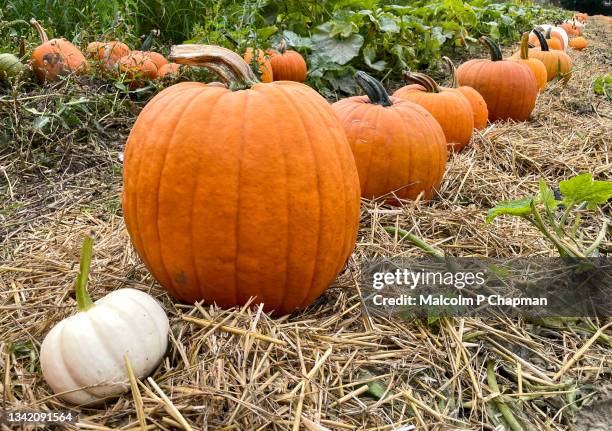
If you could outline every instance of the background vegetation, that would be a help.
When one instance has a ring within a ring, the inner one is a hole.
[[[217,2],[198,0],[177,0],[170,2],[158,0],[99,1],[77,0],[70,1],[46,0],[9,0],[2,12],[3,32],[9,32],[10,45],[15,46],[19,34],[26,33],[34,40],[33,31],[17,20],[26,20],[33,16],[42,21],[52,35],[65,37],[82,46],[93,39],[118,38],[133,46],[138,46],[143,36],[153,29],[162,30],[157,48],[163,50],[173,43],[190,42],[222,45],[240,52],[248,46],[269,47],[285,37],[294,48],[308,55],[310,84],[324,92],[350,92],[354,90],[352,76],[356,69],[362,69],[380,77],[405,69],[421,69],[433,67],[442,55],[460,56],[472,54],[478,37],[484,34],[505,43],[517,41],[521,33],[537,23],[559,20],[569,16],[569,12],[522,1],[497,3],[490,0],[430,0],[424,1],[370,0],[245,0],[224,0]],[[7,40],[1,33],[0,40]]]

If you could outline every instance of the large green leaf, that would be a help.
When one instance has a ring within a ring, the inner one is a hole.
[[[332,61],[338,64],[343,65],[347,63],[359,55],[359,52],[364,42],[364,37],[359,34],[352,34],[348,37],[344,38],[331,36],[332,24],[328,22],[321,25],[315,29],[315,33],[312,37],[315,46],[315,50],[321,55],[327,57]]]

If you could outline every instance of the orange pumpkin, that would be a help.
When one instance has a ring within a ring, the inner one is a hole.
[[[577,31],[575,27],[570,23],[563,23],[558,26],[565,30],[568,36],[572,36],[577,34]],[[537,42],[537,38],[534,33],[534,37]],[[539,40],[537,43],[538,43],[539,46]]]
[[[100,61],[105,67],[110,68],[114,67],[121,57],[122,57],[130,53],[130,48],[124,43],[117,41],[112,41],[108,42],[91,42],[87,47],[86,51],[89,57],[96,61]]]
[[[268,50],[274,81],[287,80],[299,82],[305,82],[307,75],[307,66],[305,61],[301,54],[295,51],[287,49],[287,43],[285,39],[282,39],[276,50]]]
[[[580,36],[574,38],[570,40],[570,47],[575,50],[579,50],[580,51],[588,47],[588,41],[584,38]]]
[[[126,75],[130,79],[136,81],[157,79],[160,67],[157,64],[153,59],[150,52],[136,51],[131,51],[129,54],[124,56],[119,59],[118,63],[120,71]]]
[[[179,72],[182,66],[176,63],[168,63],[161,66],[158,71],[158,78],[162,78],[166,76],[178,75]]]
[[[473,112],[474,128],[478,130],[484,129],[487,125],[488,115],[488,109],[485,101],[481,94],[471,87],[467,86],[459,86],[458,84],[456,68],[450,58],[444,56],[442,59],[449,69],[451,77],[451,88],[455,88],[464,95],[470,104]]]
[[[538,85],[533,73],[528,66],[514,61],[504,60],[499,45],[484,35],[480,40],[483,44],[487,45],[490,51],[491,59],[474,59],[461,64],[457,70],[457,75],[460,85],[467,85],[477,90],[486,101],[489,113],[489,120],[493,121],[501,119],[512,119],[516,121],[526,121],[535,106],[538,90]]]
[[[456,89],[441,87],[432,79],[426,75],[418,73],[404,72],[405,82],[412,83],[397,90],[392,96],[416,103],[424,107],[436,119],[443,129],[447,143],[452,146],[454,151],[460,151],[469,143],[474,127],[474,120],[472,108],[466,97]]]
[[[244,55],[244,59],[256,73],[260,80],[265,83],[271,83],[274,79],[272,66],[268,55],[264,51],[257,49],[255,49],[248,47]],[[254,51],[255,53],[256,61],[254,58]]]
[[[528,42],[530,37],[528,33],[524,33],[521,39],[521,43],[519,52],[513,55],[512,59],[528,66],[534,75],[538,84],[540,91],[544,89],[547,83],[547,70],[544,64],[540,60],[533,58],[529,58],[529,46]]]
[[[80,73],[88,70],[88,64],[85,58],[79,49],[67,40],[63,39],[53,39],[49,40],[45,31],[37,20],[32,18],[30,22],[37,32],[42,44],[35,48],[32,54],[32,66],[37,77],[40,82],[44,82],[45,80],[54,81],[61,75],[65,75],[74,72]]]
[[[534,48],[529,50],[529,56],[539,60],[543,63],[547,70],[547,80],[550,81],[558,76],[566,82],[571,78],[572,63],[571,58],[565,52],[557,50],[549,50],[547,43],[542,33],[535,29],[534,31],[540,41],[540,48]]]
[[[356,81],[365,92],[367,96],[356,96],[343,99],[331,105],[343,125],[356,162],[361,188],[361,195],[366,198],[376,198],[392,193],[400,199],[416,199],[422,192],[424,199],[430,199],[439,185],[444,172],[447,155],[446,142],[443,131],[432,115],[419,105],[394,97],[389,98],[381,83],[363,72],[358,72],[355,76]]]
[[[540,42],[538,37],[535,33],[535,29],[536,30],[540,31],[545,37],[549,49],[560,50],[565,50],[564,40],[561,35],[557,32],[552,33],[552,26],[547,25],[545,29],[541,27],[534,29],[529,36],[529,43],[536,47],[540,47]]]
[[[136,250],[156,279],[176,298],[189,302],[201,300],[224,307],[246,304],[254,296],[255,304],[264,302],[264,309],[284,314],[311,304],[334,280],[343,267],[355,244],[359,219],[359,181],[352,153],[343,129],[327,101],[311,88],[297,82],[260,83],[240,56],[224,48],[202,45],[181,45],[172,47],[170,58],[175,63],[206,67],[217,73],[224,82],[232,84],[230,89],[193,82],[183,82],[167,88],[153,98],[141,112],[132,129],[125,148],[123,202],[126,225]]]

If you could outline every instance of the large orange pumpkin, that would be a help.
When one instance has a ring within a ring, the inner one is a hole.
[[[416,199],[422,192],[424,199],[430,199],[439,185],[444,172],[447,155],[446,142],[443,131],[433,116],[420,106],[411,102],[394,97],[389,98],[381,83],[363,72],[357,72],[355,79],[364,90],[367,96],[355,96],[340,100],[332,105],[345,130],[355,158],[361,186],[361,196],[368,198],[376,198],[392,193],[400,199]]]
[[[404,72],[405,82],[412,83],[397,90],[392,96],[416,103],[424,107],[436,119],[443,129],[447,143],[452,146],[454,151],[460,151],[469,143],[474,127],[474,118],[471,106],[466,97],[456,89],[437,86],[436,82],[426,75],[418,73]]]
[[[529,39],[530,37],[528,33],[523,33],[521,40],[520,50],[512,56],[512,59],[528,66],[534,75],[537,81],[539,89],[543,90],[547,83],[547,70],[544,64],[540,60],[533,58],[529,58]]]
[[[75,72],[82,72],[88,70],[88,64],[84,56],[78,48],[68,41],[64,39],[53,39],[49,40],[45,31],[37,20],[32,18],[30,22],[37,32],[42,44],[35,48],[32,54],[32,66],[39,81],[43,82],[44,80],[55,81],[59,76]]]
[[[455,88],[464,95],[470,104],[473,112],[474,126],[475,129],[480,130],[486,127],[488,118],[488,109],[485,101],[481,94],[471,87],[467,86],[458,86],[457,74],[455,66],[451,59],[443,55],[442,60],[449,69],[451,77],[451,88]]]
[[[272,66],[268,55],[262,50],[249,47],[246,51],[243,57],[247,64],[249,64],[256,72],[261,82],[268,83],[272,82],[274,78]]]
[[[86,51],[89,57],[102,63],[105,67],[110,68],[114,67],[121,57],[129,54],[131,50],[127,45],[119,41],[101,42],[96,41],[88,44]]]
[[[172,295],[188,303],[200,300],[226,307],[244,304],[252,297],[267,310],[285,313],[307,306],[325,290],[342,269],[355,244],[359,219],[359,181],[352,153],[343,129],[327,101],[311,88],[297,82],[260,83],[240,56],[224,48],[202,45],[180,45],[172,48],[170,59],[176,63],[206,67],[217,73],[233,90],[191,81],[180,83],[163,90],[147,104],[134,124],[125,149],[123,203],[126,225],[137,252],[155,277]]]
[[[512,119],[516,121],[526,121],[535,106],[538,90],[537,81],[528,66],[516,62],[503,59],[499,45],[484,35],[479,41],[489,47],[491,59],[474,59],[461,64],[457,70],[457,75],[460,85],[467,85],[477,90],[486,101],[489,113],[489,119],[493,121],[501,119]]]
[[[295,51],[287,49],[287,43],[285,39],[282,39],[276,50],[268,50],[274,81],[287,80],[299,82],[305,82],[307,75],[307,66],[305,61],[301,54]]]
[[[547,70],[547,78],[549,82],[556,77],[562,78],[565,83],[571,78],[572,62],[568,54],[562,51],[556,50],[549,50],[547,43],[542,33],[537,30],[534,31],[540,42],[540,48],[534,48],[529,50],[529,56],[539,60],[543,63]]]

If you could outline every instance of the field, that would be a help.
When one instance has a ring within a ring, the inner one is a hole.
[[[0,86],[0,388],[3,410],[71,410],[78,413],[78,429],[293,430],[430,430],[608,430],[612,425],[612,330],[608,319],[575,319],[539,322],[521,318],[472,318],[402,319],[373,314],[364,307],[359,284],[363,262],[374,257],[422,256],[424,251],[403,237],[403,230],[415,235],[437,250],[452,256],[479,257],[558,256],[558,248],[523,218],[500,217],[486,224],[487,211],[500,202],[535,195],[541,179],[555,189],[561,181],[589,171],[596,180],[612,181],[612,102],[607,96],[594,93],[593,81],[612,72],[612,24],[603,18],[591,17],[584,33],[590,44],[586,51],[568,51],[574,64],[570,82],[552,81],[540,95],[528,122],[498,121],[475,133],[465,151],[450,155],[442,183],[433,200],[402,201],[398,207],[381,200],[362,199],[357,245],[337,281],[309,308],[280,318],[248,306],[226,310],[206,303],[178,303],[155,281],[133,248],[124,222],[122,205],[124,146],[137,115],[154,94],[175,81],[156,81],[135,89],[102,73],[72,75],[44,85],[29,81]],[[120,288],[130,287],[152,294],[170,317],[171,335],[168,353],[152,375],[103,407],[75,407],[56,397],[42,378],[39,357],[41,341],[54,325],[75,312],[73,285],[78,273],[82,238],[92,231],[95,239],[88,291],[94,300]],[[361,53],[340,66],[316,58],[307,82],[332,102],[357,89],[342,84],[356,70],[383,61],[370,69],[391,90],[401,87],[401,69],[428,69],[442,83],[447,77],[436,65],[442,53],[449,55],[457,62],[488,55],[470,35],[495,32],[507,57],[517,50],[518,34],[509,34],[500,23],[499,29],[469,27],[467,42],[459,42],[454,32],[438,46],[416,44],[405,64],[399,64],[382,32],[364,43],[385,48],[369,57]],[[134,44],[152,28],[162,28],[164,35],[154,43],[166,55],[170,45],[190,38],[199,42],[232,44],[205,21],[191,33],[193,23],[177,20],[176,28],[163,29],[159,22],[131,22],[122,36]],[[602,221],[611,218],[610,201],[592,210],[580,208],[584,244],[598,240]],[[67,22],[56,21],[55,33],[65,35],[84,47],[101,29],[69,25],[79,17],[67,15]],[[605,229],[598,248],[604,256],[612,251],[612,239]],[[18,34],[2,30],[0,44],[5,49],[17,42]],[[290,1],[285,4],[301,16],[316,12],[308,1],[300,9]],[[242,42],[249,29],[232,27],[229,37]],[[206,72],[188,71],[187,78],[210,79]],[[33,32],[27,35],[27,51],[37,45]],[[312,53],[311,41],[302,41],[303,52]],[[81,20],[93,20],[94,13],[86,10]],[[360,35],[364,25],[355,24],[353,36]],[[554,9],[545,13],[561,17],[566,12]],[[265,38],[265,28],[257,25],[258,38]],[[529,29],[536,14],[522,25]],[[34,425],[22,425],[23,429],[43,429]],[[292,34],[299,31],[294,19]]]

